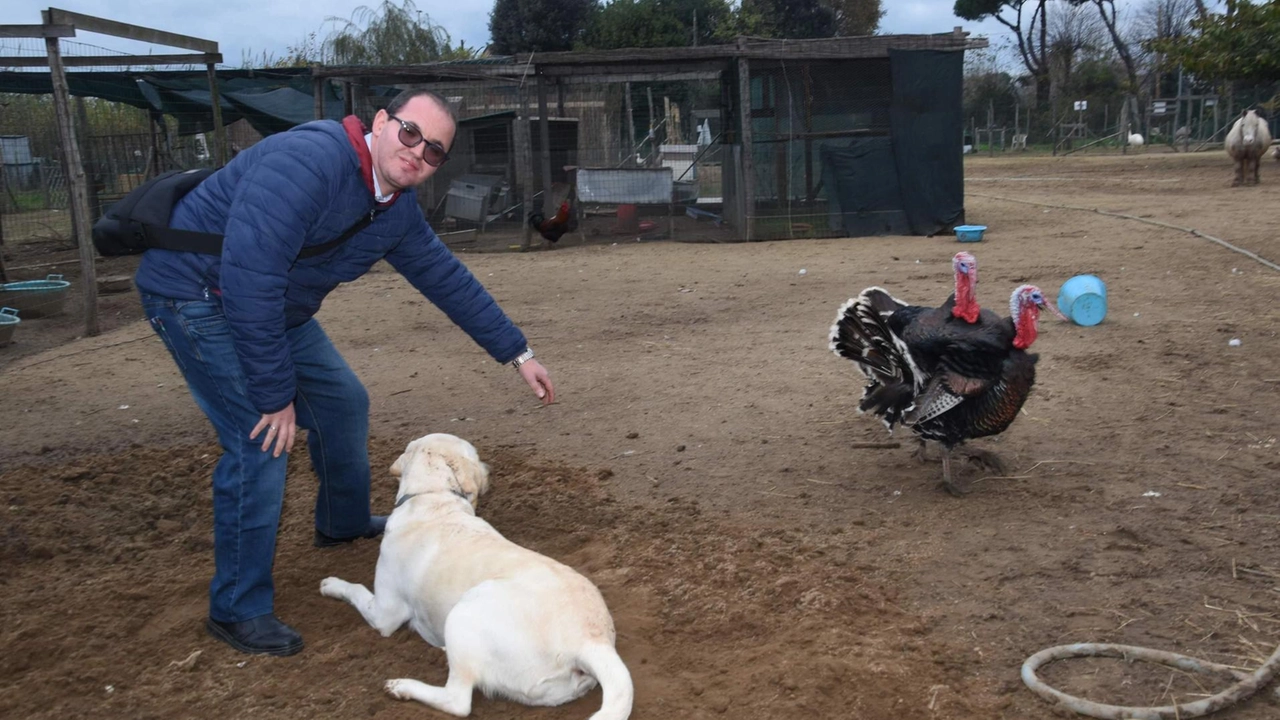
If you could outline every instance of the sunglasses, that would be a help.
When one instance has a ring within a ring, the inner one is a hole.
[[[425,143],[423,154],[423,160],[432,167],[439,167],[449,159],[449,154],[442,145],[434,141],[425,140],[420,130],[415,126],[393,115],[387,115],[390,119],[394,120],[400,124],[398,139],[403,145],[409,148],[414,148],[421,144]]]

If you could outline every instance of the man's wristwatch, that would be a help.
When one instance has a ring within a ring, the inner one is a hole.
[[[535,357],[534,353],[531,349],[527,348],[510,363],[513,368],[519,369],[522,365],[531,360]]]

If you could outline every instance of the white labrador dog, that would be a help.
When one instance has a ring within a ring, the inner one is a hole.
[[[603,705],[590,720],[626,720],[633,706],[631,675],[615,649],[615,625],[599,591],[588,579],[559,562],[508,541],[487,522],[475,516],[476,499],[488,489],[488,472],[471,443],[450,434],[431,434],[411,442],[390,469],[400,480],[398,496],[381,544],[372,594],[363,586],[332,577],[321,581],[321,594],[350,603],[385,638],[407,622],[429,643],[446,651],[449,673],[443,688],[407,678],[387,681],[386,690],[399,700],[413,699],[461,718],[470,714],[474,688],[528,705],[555,706],[580,698],[599,682],[603,689]]]

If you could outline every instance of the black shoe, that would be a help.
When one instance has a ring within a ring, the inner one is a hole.
[[[370,517],[370,524],[368,529],[364,534],[343,538],[335,538],[316,530],[314,538],[314,547],[323,548],[333,547],[352,542],[358,538],[372,539],[382,535],[386,526],[388,516],[375,516]]]
[[[211,636],[226,643],[240,652],[251,654],[266,654],[276,656],[288,656],[296,654],[304,648],[303,638],[293,629],[279,620],[271,613],[240,622],[221,622],[208,618],[205,626]]]

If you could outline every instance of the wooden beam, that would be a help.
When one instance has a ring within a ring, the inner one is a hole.
[[[703,79],[710,75],[715,76],[725,68],[724,60],[707,60],[703,61],[682,62],[677,64],[655,62],[620,65],[612,65],[599,63],[549,66],[541,68],[546,76],[566,79],[591,76],[599,76],[598,82],[653,82],[689,79]]]
[[[97,314],[97,290],[95,260],[95,251],[91,241],[91,233],[85,171],[82,164],[70,107],[70,94],[61,58],[58,38],[50,37],[45,40],[52,82],[55,111],[62,154],[63,167],[69,188],[73,231],[79,248],[84,308],[85,335],[96,336],[100,332]]]
[[[649,82],[702,81],[717,81],[724,68],[718,68],[714,70],[649,72],[645,73],[604,73],[581,75],[564,73],[562,68],[556,68],[560,71],[547,74],[557,78],[558,83],[565,85]]]
[[[610,50],[552,52],[538,52],[533,61],[550,74],[554,74],[553,68],[575,65],[606,64],[615,65],[649,63],[687,67],[691,61],[735,58],[796,60],[807,59],[849,59],[887,57],[890,49],[900,49],[957,51],[984,48],[988,46],[987,38],[944,33],[925,35],[884,35],[815,39],[751,39],[739,36],[737,44],[673,48],[633,48]],[[521,54],[514,57],[515,65],[521,65],[529,60],[529,55]]]
[[[737,61],[738,70],[739,120],[741,127],[739,141],[741,148],[741,169],[743,181],[739,190],[744,196],[742,205],[744,209],[741,228],[742,240],[749,241],[754,238],[755,196],[756,185],[751,109],[752,104],[749,60],[745,57],[739,57]]]
[[[107,56],[80,56],[63,58],[62,63],[63,67],[79,67],[181,65],[215,64],[222,63],[224,57],[219,53],[199,54],[131,55]],[[0,56],[0,67],[44,67],[48,65],[47,59],[36,57]]]
[[[227,138],[220,105],[220,97],[215,65],[211,63],[206,66],[211,96],[211,104],[213,123],[213,132],[216,144],[215,156],[218,168],[225,166],[228,160]]]
[[[81,31],[98,33],[155,44],[186,49],[204,53],[219,53],[218,42],[115,21],[88,15],[51,8],[45,12],[47,23],[55,25],[70,25]]]
[[[60,37],[75,37],[75,28],[68,25],[32,25],[9,24],[0,26],[0,37],[9,38],[37,38]]]
[[[551,190],[551,154],[549,133],[547,81],[541,74],[537,74],[537,87],[539,118],[539,129],[541,156],[540,160],[543,196],[543,212],[545,217],[550,218],[555,214],[554,200]]]
[[[357,80],[372,82],[376,84],[404,82],[436,82],[452,80],[471,80],[510,77],[520,78],[523,67],[512,65],[473,65],[457,66],[444,62],[415,65],[374,66],[318,66],[312,69],[312,76],[338,79],[350,81]]]

